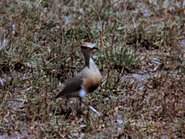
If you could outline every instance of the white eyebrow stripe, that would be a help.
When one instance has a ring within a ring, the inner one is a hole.
[[[95,44],[86,42],[81,45],[84,46],[91,48],[95,47]]]

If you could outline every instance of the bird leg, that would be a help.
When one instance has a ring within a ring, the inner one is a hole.
[[[67,103],[68,103],[72,112],[74,112],[74,110],[70,103],[70,102],[68,98],[66,101],[66,105],[67,107]]]
[[[98,111],[89,105],[82,101],[81,97],[80,100],[84,105],[86,105],[88,107],[99,116],[101,115]]]

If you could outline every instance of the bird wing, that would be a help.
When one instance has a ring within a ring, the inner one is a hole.
[[[72,78],[70,79],[72,80],[69,80],[64,88],[56,97],[57,98],[64,96],[67,94],[67,95],[71,95],[69,94],[80,90],[81,88],[82,83],[83,85],[83,77],[81,73],[80,73],[76,75]]]

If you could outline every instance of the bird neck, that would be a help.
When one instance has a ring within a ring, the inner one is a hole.
[[[86,65],[89,69],[90,67],[90,55],[92,54],[86,54],[85,56],[84,54],[85,62],[85,67]]]

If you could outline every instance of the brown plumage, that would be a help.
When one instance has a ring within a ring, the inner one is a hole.
[[[90,57],[92,52],[94,49],[98,49],[96,46],[91,43],[87,42],[84,42],[81,47],[81,51],[84,56],[85,62],[85,66],[81,72],[80,72],[76,75],[70,80],[69,80],[64,88],[56,97],[56,99],[60,97],[68,99],[72,97],[76,97],[80,98],[81,102],[88,106],[88,107],[94,111],[99,114],[96,110],[82,101],[82,98],[86,96],[87,93],[90,93],[97,89],[101,82],[102,77],[100,72],[96,66],[94,62]],[[70,104],[71,110],[72,108]]]

